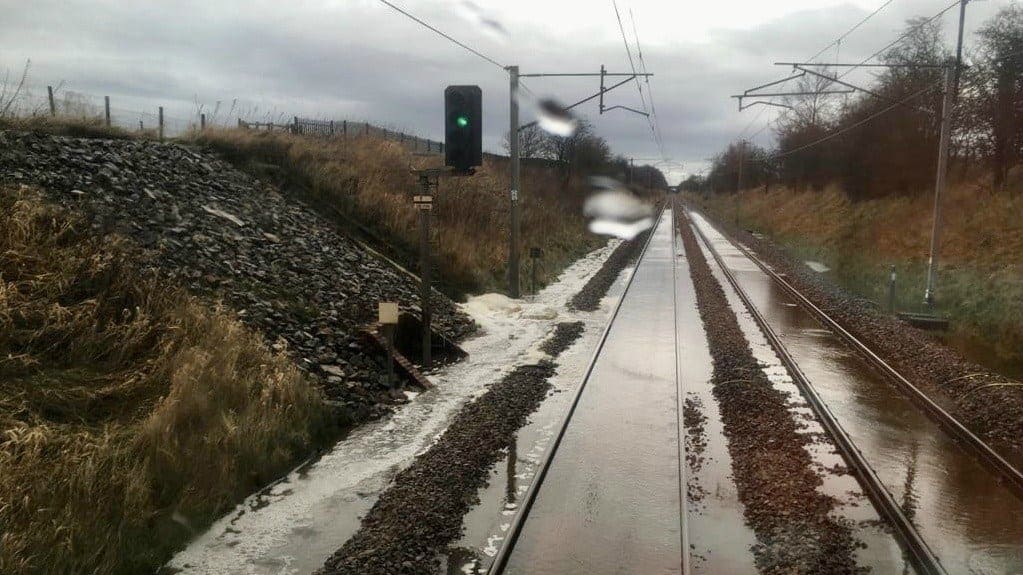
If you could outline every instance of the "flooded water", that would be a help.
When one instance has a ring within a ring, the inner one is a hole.
[[[713,366],[702,321],[700,317],[688,263],[680,238],[676,236],[675,246],[676,266],[676,309],[678,372],[680,389],[691,408],[685,411],[684,424],[687,436],[685,476],[687,484],[687,527],[691,558],[691,573],[721,575],[755,573],[751,548],[756,542],[755,534],[745,523],[731,469],[732,464],[716,400],[712,393]],[[690,417],[695,411],[702,420]]]
[[[990,574],[1023,573],[1023,503],[1008,489],[999,484],[971,454],[960,447],[904,395],[794,301],[761,270],[696,213],[693,220],[707,236],[757,308],[761,312],[847,432],[939,558],[949,573]]]
[[[430,376],[437,387],[421,394],[410,393],[410,402],[386,419],[363,425],[314,464],[295,471],[278,483],[249,498],[199,536],[167,564],[170,570],[184,574],[251,575],[288,575],[309,573],[323,565],[324,560],[359,529],[362,514],[368,511],[396,473],[410,463],[419,452],[428,449],[465,402],[486,391],[487,386],[521,363],[536,361],[537,346],[559,320],[568,301],[600,267],[617,245],[616,241],[571,265],[556,281],[530,300],[514,301],[498,294],[479,296],[463,307],[480,324],[482,333],[462,345],[472,359],[445,368]]]
[[[633,270],[630,266],[622,272],[595,312],[578,312],[563,316],[562,321],[583,321],[585,325],[583,335],[569,348],[559,356],[557,372],[550,380],[553,390],[516,435],[516,440],[508,454],[492,468],[487,486],[479,492],[480,502],[463,519],[464,534],[443,560],[443,573],[454,575],[469,575],[486,572],[503,541],[523,495],[532,481],[540,461],[549,447],[588,365],[612,310],[616,305]]]
[[[682,553],[678,389],[675,375],[673,261],[671,211],[666,211],[653,233],[651,243],[622,302],[622,306],[586,384],[573,417],[510,556],[505,573],[553,574],[570,573],[680,573]]]

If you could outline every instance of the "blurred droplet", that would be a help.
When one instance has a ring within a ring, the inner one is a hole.
[[[480,30],[497,40],[504,41],[508,39],[508,32],[500,22],[495,19],[488,16],[480,6],[470,0],[464,0],[461,2],[462,10],[459,12],[469,21],[480,28]]]
[[[653,207],[632,195],[619,181],[606,177],[598,176],[590,179],[591,186],[598,191],[586,200],[583,211],[585,216],[590,219],[588,227],[591,232],[604,235],[609,235],[628,240],[651,227],[653,223]]]
[[[625,240],[630,240],[634,238],[642,232],[653,226],[653,218],[645,218],[629,223],[618,222],[610,220],[592,220],[587,228],[593,233],[612,236]]]
[[[575,132],[578,122],[571,112],[563,107],[556,101],[552,99],[543,99],[538,102],[538,125],[546,131],[552,134],[563,137],[569,137]]]

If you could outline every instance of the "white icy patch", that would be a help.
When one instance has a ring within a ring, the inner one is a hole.
[[[514,366],[535,361],[544,356],[536,347],[553,326],[569,300],[600,267],[620,241],[614,240],[584,257],[565,270],[557,281],[532,297],[516,301],[499,294],[487,294],[473,298],[461,308],[479,324],[481,334],[462,344],[470,359],[439,370],[430,377],[437,387],[419,394],[407,392],[410,402],[386,419],[361,426],[310,467],[293,471],[286,478],[260,493],[252,495],[175,556],[167,565],[185,574],[287,575],[313,572],[359,528],[361,516],[366,513],[394,475],[435,442],[464,403],[481,394]]]
[[[814,261],[805,261],[804,263],[812,270],[817,273],[822,273],[826,272],[830,270],[830,268],[824,264],[820,262]]]

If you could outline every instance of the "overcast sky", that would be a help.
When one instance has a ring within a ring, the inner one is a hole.
[[[442,138],[442,92],[447,84],[479,84],[484,92],[485,148],[498,152],[508,124],[508,76],[501,69],[458,47],[375,0],[212,1],[0,0],[0,70],[19,75],[26,59],[31,59],[30,81],[36,96],[50,83],[98,102],[107,94],[122,117],[164,105],[173,121],[188,122],[198,101],[211,109],[218,100],[226,110],[236,98],[247,113],[373,121],[438,139]],[[666,157],[684,164],[684,173],[696,171],[748,126],[747,134],[757,133],[776,112],[755,108],[739,113],[730,95],[786,75],[772,62],[809,58],[886,1],[882,0],[729,0],[703,1],[618,0],[637,67],[632,12],[647,69],[656,75],[650,81]],[[631,70],[611,0],[475,0],[476,12],[460,0],[392,0],[401,7],[504,65],[518,64],[523,72],[598,72],[601,64],[618,73]],[[820,60],[858,61],[898,37],[908,17],[935,15],[952,0],[896,0]],[[661,156],[645,118],[619,110],[598,116],[596,102],[580,108],[616,153],[643,159]],[[597,78],[533,79],[526,83],[536,93],[569,103],[593,94],[598,88]],[[974,0],[967,10],[967,47],[972,41],[972,31],[1012,0]],[[642,108],[635,83],[607,95],[608,104]],[[952,43],[958,15],[954,8],[942,20]],[[684,174],[675,164],[665,164],[673,181]],[[770,128],[756,136],[759,143],[770,144]],[[866,71],[849,77],[864,82],[872,80]],[[523,122],[533,118],[533,109],[523,110]],[[481,23],[480,14],[503,30]]]

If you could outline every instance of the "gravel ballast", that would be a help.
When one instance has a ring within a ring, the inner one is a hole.
[[[1006,451],[1014,452],[1017,458],[1023,458],[1023,387],[988,369],[967,360],[959,353],[934,339],[930,335],[878,310],[872,302],[852,294],[827,280],[824,276],[811,270],[802,262],[789,257],[783,249],[769,240],[726,225],[727,229],[812,302],[870,348],[915,385],[926,391],[931,398],[985,440]]]
[[[463,408],[435,444],[398,475],[363,520],[360,530],[327,560],[319,574],[436,574],[440,568],[439,555],[461,536],[462,518],[478,500],[478,491],[486,485],[490,468],[503,457],[518,430],[543,400],[551,386],[547,380],[555,374],[556,365],[553,360],[583,333],[581,322],[559,323],[541,347],[552,359],[517,367],[488,389],[486,393]]]
[[[636,261],[647,241],[650,231],[648,230],[641,233],[631,240],[624,241],[616,247],[605,264],[584,286],[571,300],[568,307],[580,311],[595,311],[599,306],[602,299],[625,268]]]
[[[756,361],[722,289],[713,275],[683,212],[679,209],[677,221],[689,263],[691,275],[713,362],[713,394],[718,403],[732,464],[733,475],[747,524],[753,529],[758,541],[753,551],[759,572],[765,574],[825,573],[834,574],[863,573],[863,569],[857,567],[854,555],[859,544],[852,535],[849,526],[832,516],[838,502],[818,491],[823,482],[805,446],[811,439],[799,433],[800,425],[791,415],[787,395],[774,388]]]
[[[42,188],[49,199],[86,218],[97,235],[114,234],[127,237],[146,251],[146,264],[171,282],[187,286],[193,293],[226,303],[244,323],[261,333],[275,349],[287,352],[323,389],[336,406],[342,423],[354,424],[387,411],[390,398],[377,357],[360,347],[357,330],[376,319],[378,301],[397,301],[410,313],[418,314],[419,281],[335,231],[332,225],[311,209],[288,198],[215,157],[181,145],[137,140],[82,139],[21,132],[0,131],[0,179]],[[448,299],[435,292],[433,304],[434,329],[457,341],[474,332],[475,324]]]

